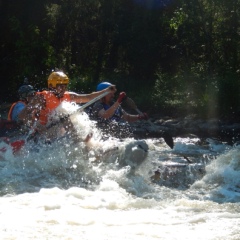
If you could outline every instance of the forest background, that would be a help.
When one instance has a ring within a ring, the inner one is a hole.
[[[37,91],[47,87],[47,79],[52,70],[63,70],[70,78],[69,89],[81,93],[89,93],[95,90],[98,83],[102,81],[108,81],[117,85],[118,92],[125,91],[142,109],[150,114],[157,112],[170,115],[183,115],[196,114],[200,117],[214,117],[239,116],[240,110],[240,0],[68,0],[0,0],[0,69],[2,86],[0,90],[0,103],[17,101],[17,90],[26,76]]]

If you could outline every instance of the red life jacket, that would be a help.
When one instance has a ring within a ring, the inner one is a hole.
[[[56,97],[56,96],[53,92],[49,91],[43,91],[43,92],[36,93],[42,95],[43,95],[46,103],[45,108],[43,108],[40,112],[39,120],[41,124],[46,125],[48,121],[48,117],[51,112],[55,109],[64,101],[70,102],[71,100],[69,92],[65,92],[63,97],[61,98]]]

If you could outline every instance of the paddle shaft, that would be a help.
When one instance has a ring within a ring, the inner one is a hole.
[[[132,99],[128,97],[126,101],[128,102],[132,109],[133,108],[139,115],[143,115],[143,114],[137,107],[135,103]],[[146,120],[155,130],[156,128],[155,124],[150,121],[150,119],[149,119],[147,120]]]
[[[172,149],[173,149],[174,145],[173,139],[171,135],[169,133],[165,132],[163,132],[163,137],[167,145]],[[127,102],[130,106],[130,107],[134,109],[138,114],[143,115],[143,113],[139,110],[134,102],[131,98],[127,98],[126,100]],[[155,124],[150,121],[150,119],[147,120],[147,121],[157,132],[158,130]]]
[[[156,129],[156,127],[154,123],[153,123],[148,119],[147,121],[152,127]],[[143,115],[143,113],[137,108],[135,108],[136,112],[141,115]]]
[[[80,107],[81,108],[77,110],[79,111],[82,111],[83,110],[97,101],[109,94],[109,92],[105,92],[103,93],[97,97],[91,100]]]
[[[104,97],[108,94],[109,94],[109,92],[105,92],[100,95],[89,101],[83,105],[78,109],[78,111],[82,111],[86,108],[99,100]],[[25,140],[17,140],[17,141],[10,143],[11,147],[13,148],[14,152],[16,152],[20,150],[23,145],[24,147]],[[26,139],[27,141],[31,139],[31,135],[33,134],[33,131],[28,134],[28,135]],[[48,129],[54,126],[60,122],[57,122],[47,127]],[[67,115],[66,118],[70,117],[71,113],[70,115]]]

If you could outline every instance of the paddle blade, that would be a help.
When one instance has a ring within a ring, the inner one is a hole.
[[[25,142],[24,140],[18,140],[9,144],[11,145],[11,146],[13,150],[13,154],[17,153],[20,149],[21,150],[22,147],[24,146]]]
[[[166,132],[163,133],[163,138],[167,145],[172,149],[173,149],[174,145],[173,137],[168,133]]]

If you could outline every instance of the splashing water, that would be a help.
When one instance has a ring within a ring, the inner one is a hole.
[[[31,143],[27,144],[19,155],[13,155],[9,146],[5,142],[0,142],[0,148],[5,147],[7,151],[1,152],[0,167],[0,209],[1,239],[8,239],[86,239],[192,239],[239,239],[240,209],[239,201],[240,197],[240,152],[239,146],[230,146],[209,139],[205,145],[200,144],[198,138],[176,138],[174,150],[168,147],[162,139],[135,140],[130,138],[124,139],[109,138],[103,142],[100,131],[84,112],[78,113],[76,105],[63,104],[61,113],[71,114],[70,118],[81,141],[90,133],[94,134],[88,146],[83,141],[75,142],[68,138],[62,138],[53,142],[49,145],[41,143],[37,144]]]

